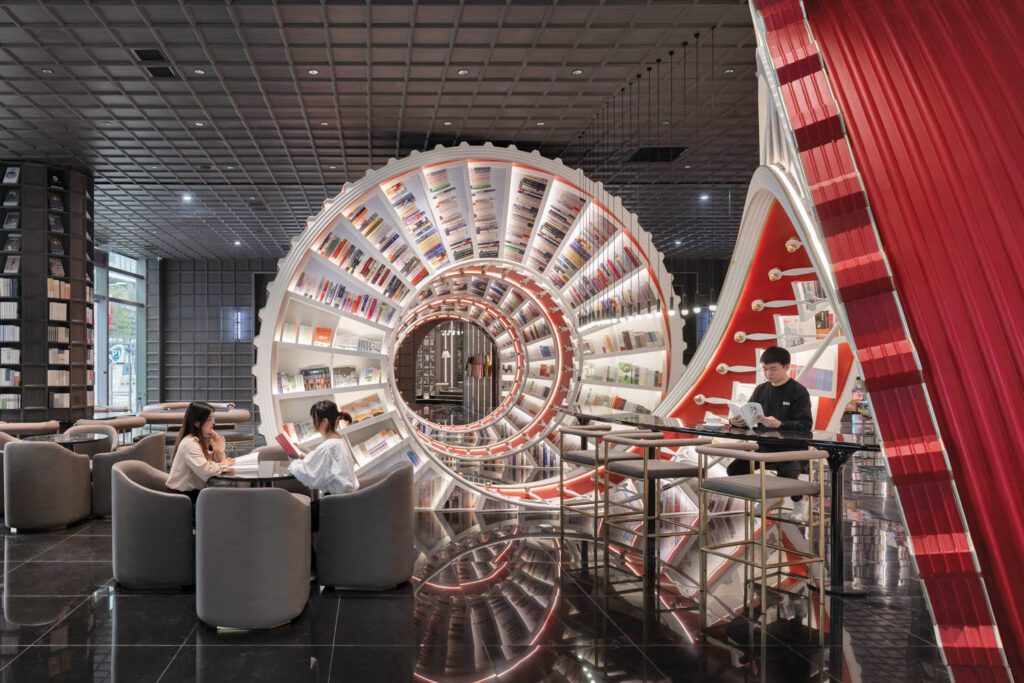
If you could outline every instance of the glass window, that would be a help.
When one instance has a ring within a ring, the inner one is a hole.
[[[107,263],[107,268],[96,266],[96,291],[95,314],[97,333],[96,399],[98,404],[138,411],[142,402],[144,375],[139,373],[139,360],[144,358],[145,320],[142,305],[145,299],[144,261],[110,252],[105,259],[97,259],[97,264]]]

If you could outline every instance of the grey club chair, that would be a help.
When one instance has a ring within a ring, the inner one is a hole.
[[[74,453],[54,443],[24,441],[5,445],[3,463],[5,524],[13,530],[38,530],[62,527],[89,517],[91,509],[90,492],[91,477],[89,456]]]
[[[289,622],[301,614],[309,597],[310,585],[310,503],[309,498],[275,488],[243,488],[211,487],[201,490],[196,507],[196,608],[199,618],[210,626],[240,629],[269,629]]]
[[[116,450],[118,443],[118,434],[115,428],[109,425],[75,425],[67,429],[64,433],[69,435],[82,434],[93,434],[98,433],[106,436],[106,440],[93,443],[77,444],[73,450],[78,453],[92,457],[100,453],[108,453]]]
[[[167,588],[193,585],[195,576],[195,547],[192,503],[188,497],[165,487],[168,474],[140,460],[127,460],[113,464],[111,473],[113,577],[119,584],[135,588]]]
[[[112,516],[112,469],[116,463],[133,460],[144,462],[160,472],[165,471],[165,451],[163,435],[153,434],[131,445],[123,447],[113,452],[100,453],[92,457],[92,514],[96,516]]]
[[[320,584],[333,587],[364,590],[384,590],[393,588],[409,580],[413,573],[414,543],[413,465],[404,459],[391,464],[378,474],[360,480],[360,488],[355,492],[324,496],[319,503],[319,528],[317,540],[317,577]]]
[[[21,443],[20,439],[5,432],[0,431],[0,513],[2,513],[3,505],[3,468],[2,464],[3,450],[7,443]]]

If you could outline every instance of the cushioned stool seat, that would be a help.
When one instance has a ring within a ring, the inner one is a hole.
[[[755,473],[744,475],[712,478],[704,480],[703,489],[707,491],[750,500],[761,500],[761,474]],[[819,490],[819,483],[770,475],[765,477],[765,494],[768,499],[790,496],[818,495]]]
[[[595,464],[595,454],[593,450],[589,449],[583,450],[575,450],[566,452],[564,459],[566,462],[593,467]],[[642,459],[641,455],[618,450],[609,450],[608,455],[608,462],[627,460]],[[596,462],[604,464],[604,455],[597,455]]]
[[[698,473],[698,466],[694,463],[688,463],[671,460],[659,460],[648,460],[647,467],[647,479],[696,477]],[[611,473],[621,475],[640,480],[644,475],[644,464],[642,459],[609,462],[607,469]]]

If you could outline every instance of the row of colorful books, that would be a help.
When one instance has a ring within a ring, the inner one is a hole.
[[[404,238],[400,231],[388,225],[379,213],[371,210],[365,204],[346,209],[345,214],[359,232],[377,248],[378,252],[392,264],[414,284],[418,284],[429,272]]]
[[[398,181],[383,188],[385,194],[422,255],[426,260],[437,268],[445,266],[449,264],[448,254],[437,230],[425,210],[418,205],[414,195],[403,181]]]
[[[317,249],[320,254],[349,273],[367,283],[379,291],[385,296],[400,303],[408,294],[409,290],[398,276],[391,270],[390,266],[371,257],[366,257],[363,251],[352,242],[332,232],[325,238]]]
[[[640,265],[640,260],[632,249],[625,247],[620,251],[610,253],[602,260],[587,266],[584,272],[574,279],[566,291],[574,309],[620,281],[625,277],[634,273]]]
[[[471,165],[469,167],[471,195],[473,215],[476,232],[478,254],[482,258],[497,258],[499,254],[498,227],[498,208],[496,204],[496,191],[492,181],[492,167],[488,165]]]
[[[325,365],[301,369],[297,372],[279,371],[277,375],[277,393],[281,394],[365,385],[375,385],[381,382],[381,368],[377,366],[371,366],[364,368],[361,373],[355,366],[340,366],[332,368]]]
[[[521,262],[532,233],[549,180],[544,177],[525,174],[520,177],[516,190],[511,200],[510,214],[505,234],[504,251],[505,257],[515,261]]]
[[[610,332],[606,333],[599,339],[584,338],[582,342],[583,354],[604,354],[616,352],[630,351],[650,347],[664,347],[664,339],[660,331],[652,330],[638,331],[634,330],[622,330],[617,334]]]
[[[469,231],[468,221],[459,203],[458,185],[452,183],[452,176],[446,166],[425,172],[430,198],[438,224],[445,237],[454,260],[458,261],[473,257],[473,243]]]
[[[345,286],[326,277],[319,277],[303,271],[296,282],[294,291],[304,296],[352,315],[385,325],[390,325],[396,312],[396,308],[369,295],[347,291]]]
[[[655,388],[662,388],[664,376],[664,372],[659,369],[652,369],[624,361],[614,365],[605,365],[583,364],[583,378],[585,379],[612,383],[636,385],[640,387]]]
[[[530,257],[529,265],[542,272],[549,264],[585,204],[586,199],[575,191],[559,183],[549,204],[545,218],[538,231],[534,244],[534,249]]]
[[[605,245],[615,230],[615,226],[603,213],[595,211],[586,216],[583,223],[566,245],[556,257],[548,276],[552,283],[560,287],[565,286],[575,275],[595,255],[595,250],[600,249]],[[614,251],[614,245],[610,246]]]

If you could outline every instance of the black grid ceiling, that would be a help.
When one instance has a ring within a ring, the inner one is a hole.
[[[757,118],[753,28],[746,3],[517,2],[478,4],[346,4],[182,1],[90,2],[38,1],[0,4],[0,159],[28,158],[91,168],[96,175],[96,226],[100,244],[131,254],[168,257],[279,256],[326,196],[392,157],[461,141],[509,143],[578,165],[583,154],[589,173],[620,194],[672,256],[726,256],[731,252],[747,182],[757,163]],[[642,88],[638,125],[621,123],[625,104],[608,105],[628,81],[673,48],[676,52],[671,105],[667,61],[661,66],[661,104],[649,113]],[[688,146],[688,150],[672,164],[621,164],[637,147],[656,143]],[[178,79],[153,78],[131,49],[159,48]],[[577,136],[602,111],[606,116],[592,146]],[[699,87],[694,52],[695,32],[701,32]],[[682,41],[688,41],[686,80],[681,65]],[[709,27],[715,26],[713,64]]]

